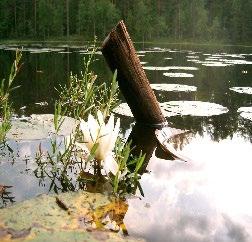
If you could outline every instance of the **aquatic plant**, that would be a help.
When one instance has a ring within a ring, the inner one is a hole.
[[[62,104],[62,106],[65,110],[65,114],[73,117],[79,119],[79,118],[84,119],[88,116],[89,113],[95,115],[99,109],[104,115],[106,118],[114,108],[119,105],[118,92],[119,94],[118,84],[116,80],[117,74],[116,70],[113,76],[111,83],[108,85],[104,82],[100,84],[96,82],[97,76],[94,72],[89,69],[94,61],[93,57],[96,52],[95,46],[88,56],[84,58],[83,70],[80,77],[71,73],[68,85],[63,86],[62,85],[58,91],[60,96],[59,100]]]
[[[114,116],[112,113],[107,123],[105,123],[102,113],[98,109],[97,116],[97,121],[90,113],[87,122],[81,119],[80,126],[80,130],[82,131],[84,140],[84,144],[79,144],[83,149],[88,148],[90,153],[93,149],[94,157],[98,162],[105,170],[107,174],[111,172],[115,175],[118,170],[118,165],[113,156],[112,152],[115,146],[116,140],[119,133],[120,123],[120,119],[118,118],[116,123],[114,126]]]
[[[102,192],[106,191],[120,197],[130,193],[134,193],[138,187],[141,189],[138,181],[140,177],[139,171],[142,166],[145,156],[141,153],[136,157],[131,156],[131,143],[125,143],[119,138],[120,126],[120,119],[115,120],[112,110],[119,105],[118,95],[117,72],[114,73],[111,83],[108,85],[104,83],[100,84],[95,83],[97,76],[90,69],[92,58],[96,50],[95,47],[87,59],[84,58],[84,68],[80,78],[76,75],[70,74],[69,85],[61,87],[59,91],[60,95],[59,100],[55,103],[54,122],[54,133],[51,137],[51,151],[44,155],[40,148],[37,153],[36,160],[38,167],[34,172],[36,176],[42,180],[48,177],[52,180],[49,190],[59,191],[74,191],[80,189],[84,189],[90,191]],[[65,115],[73,117],[80,122],[75,131],[70,136],[60,140],[57,137],[64,119]],[[132,171],[128,169],[128,165],[135,166]]]
[[[8,79],[2,79],[0,87],[0,122],[1,120],[0,127],[0,142],[4,141],[5,138],[7,133],[10,129],[11,127],[11,123],[10,121],[12,113],[12,109],[11,104],[9,100],[9,96],[11,92],[15,89],[19,87],[20,86],[13,86],[13,82],[20,69],[22,65],[20,62],[22,57],[22,53],[21,50],[16,50],[16,57],[12,65]]]

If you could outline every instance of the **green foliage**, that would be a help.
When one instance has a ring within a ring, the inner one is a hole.
[[[11,92],[15,89],[19,87],[20,86],[13,86],[13,82],[22,65],[20,62],[21,61],[22,53],[19,49],[16,52],[16,57],[11,67],[10,73],[8,79],[4,79],[1,81],[0,90],[0,138],[0,142],[2,142],[5,138],[6,134],[9,130],[11,128],[11,124],[10,120],[12,113],[11,104],[9,100],[9,96]]]
[[[144,195],[139,182],[140,176],[139,172],[142,167],[143,164],[146,156],[141,153],[140,152],[139,156],[135,157],[131,155],[132,151],[131,142],[125,143],[123,142],[121,138],[118,138],[115,150],[115,157],[118,163],[119,167],[119,169],[115,177],[111,175],[113,190],[114,195],[120,196],[124,197],[125,195],[135,193],[135,192],[138,186],[142,195]],[[135,170],[131,171],[127,168],[133,165]]]
[[[101,84],[96,83],[97,76],[90,69],[96,49],[94,48],[88,58],[84,58],[83,71],[80,78],[76,75],[70,74],[69,85],[61,87],[59,91],[60,93],[60,102],[65,110],[65,114],[73,117],[79,119],[79,118],[84,119],[87,117],[88,113],[96,114],[97,110],[101,110],[106,118],[116,106],[119,105],[118,92],[118,85],[116,80],[117,72],[114,73],[112,80],[109,86],[105,82]]]
[[[79,36],[86,40],[92,39],[96,36],[102,40],[116,23],[122,18],[126,22],[130,33],[134,38],[134,40],[142,41],[163,38],[174,39],[199,40],[222,40],[228,38],[229,41],[240,42],[251,42],[252,38],[252,0],[225,0],[221,1],[203,0],[133,0],[123,1],[101,0],[78,0],[64,1],[56,0],[16,1],[0,0],[0,39],[7,38],[39,38],[47,39],[53,37],[58,37],[67,36],[68,25],[69,27],[69,34],[75,36]]]
[[[118,85],[116,80],[117,72],[115,71],[110,85],[108,86],[104,83],[100,85],[95,84],[96,76],[90,69],[92,59],[96,49],[94,48],[89,57],[84,60],[84,67],[81,79],[76,76],[71,74],[69,86],[61,87],[60,100],[55,103],[54,124],[54,133],[51,138],[51,150],[44,154],[39,148],[36,158],[38,166],[34,174],[42,180],[48,176],[52,181],[49,190],[60,191],[72,191],[81,188],[96,186],[95,191],[106,191],[118,196],[124,196],[130,193],[134,193],[140,185],[138,181],[140,177],[139,171],[146,156],[141,154],[137,157],[131,156],[131,143],[124,144],[120,138],[115,145],[114,158],[118,165],[118,171],[115,176],[111,173],[102,175],[101,168],[101,160],[96,160],[95,156],[99,143],[94,144],[89,153],[83,149],[81,145],[75,142],[83,139],[83,134],[80,135],[79,126],[70,137],[65,137],[64,141],[59,139],[58,134],[64,120],[64,115],[70,115],[77,119],[86,119],[89,113],[96,114],[99,109],[105,118],[110,116],[111,112],[118,104]],[[134,169],[132,172],[128,169],[128,165],[134,165]],[[70,174],[73,169],[75,171],[75,175]],[[73,179],[78,173],[78,179]],[[77,148],[81,146],[81,149]]]

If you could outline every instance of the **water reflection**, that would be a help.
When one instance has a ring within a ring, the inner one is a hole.
[[[252,200],[252,196],[250,192],[252,161],[248,155],[252,147],[251,143],[236,135],[232,138],[225,139],[219,142],[213,142],[210,136],[206,132],[202,136],[198,134],[190,138],[190,143],[182,145],[182,154],[191,158],[191,162],[183,163],[175,161],[169,161],[152,157],[147,167],[150,172],[143,174],[140,182],[146,196],[142,200],[134,199],[129,200],[129,208],[124,221],[130,234],[142,236],[149,241],[250,241],[252,233],[252,211],[251,206]]]
[[[109,215],[131,235],[141,236],[152,242],[163,241],[252,241],[252,197],[250,192],[252,163],[251,157],[252,141],[252,125],[251,120],[242,118],[237,111],[240,107],[250,107],[252,103],[252,96],[247,94],[232,91],[231,87],[251,87],[251,77],[252,67],[245,64],[252,61],[252,56],[245,54],[252,49],[218,49],[193,47],[194,51],[186,50],[184,46],[179,46],[177,50],[170,50],[166,49],[161,51],[149,50],[139,57],[150,66],[189,66],[199,69],[193,71],[194,77],[188,78],[165,77],[162,70],[146,70],[150,83],[159,84],[186,85],[196,87],[197,91],[188,93],[176,92],[156,92],[160,102],[179,101],[183,100],[209,102],[217,103],[229,109],[228,113],[210,117],[177,116],[169,117],[169,126],[191,131],[188,133],[170,138],[169,142],[186,157],[190,157],[191,161],[186,163],[175,161],[160,153],[156,146],[156,142],[152,131],[136,125],[133,130],[130,137],[136,147],[135,152],[142,150],[147,153],[146,165],[141,180],[141,184],[145,197],[129,199],[122,213],[113,217],[113,210]],[[3,151],[8,153],[8,159],[0,154],[0,184],[14,187],[6,189],[0,207],[14,201],[20,201],[36,196],[41,193],[74,190],[80,187],[91,191],[97,183],[93,183],[92,174],[82,173],[83,185],[75,179],[81,170],[69,170],[69,183],[65,182],[64,175],[43,174],[34,172],[39,167],[34,158],[40,142],[14,142]],[[21,114],[20,107],[27,106],[23,114],[52,112],[55,95],[54,87],[67,82],[67,75],[71,69],[75,74],[80,72],[83,55],[70,48],[62,53],[24,53],[24,70],[20,75],[19,83],[23,88],[14,94],[13,101],[16,106],[17,113]],[[240,58],[246,61],[233,61],[231,66],[202,66],[201,62],[211,57],[208,61],[215,62],[220,59],[220,53],[225,51],[231,55],[224,58]],[[14,52],[0,50],[0,72],[7,76]],[[109,72],[101,55],[93,67],[102,81],[108,78]],[[123,119],[124,129],[129,126],[133,119]],[[33,105],[38,102],[47,102],[48,106]],[[41,145],[42,149],[48,149],[47,141]],[[140,196],[140,192],[136,190],[136,195]],[[37,149],[31,148],[32,143]]]

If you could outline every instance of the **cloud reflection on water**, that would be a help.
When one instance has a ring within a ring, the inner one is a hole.
[[[251,174],[252,168],[252,161],[249,155],[252,147],[251,143],[236,135],[231,140],[230,138],[217,142],[212,141],[208,135],[202,136],[196,135],[189,143],[185,145],[182,151],[183,155],[190,157],[193,161],[190,163],[184,163],[159,159],[152,157],[147,168],[150,172],[142,176],[141,183],[145,196],[142,200],[134,199],[129,200],[129,208],[124,221],[130,234],[139,235],[144,237],[150,241],[245,241],[251,241],[252,229],[252,196],[250,189],[252,178]]]

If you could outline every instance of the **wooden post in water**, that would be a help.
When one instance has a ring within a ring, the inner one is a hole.
[[[160,128],[167,122],[161,111],[159,104],[153,91],[150,86],[148,79],[143,69],[138,56],[123,21],[120,21],[114,29],[110,33],[104,41],[102,47],[102,52],[110,68],[113,72],[117,69],[117,76],[119,87],[125,98],[137,122],[154,127]]]

